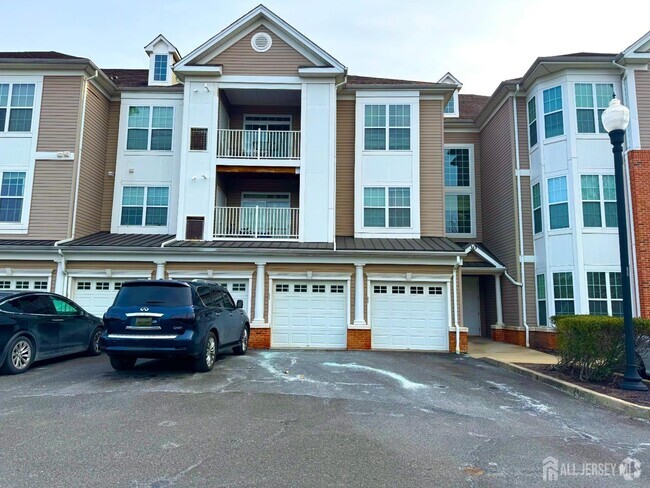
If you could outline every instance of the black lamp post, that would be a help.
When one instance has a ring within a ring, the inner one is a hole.
[[[623,310],[626,364],[623,382],[620,384],[621,388],[628,390],[646,391],[647,387],[643,383],[638,373],[636,365],[635,338],[632,309],[628,249],[628,235],[624,188],[622,145],[624,141],[625,131],[629,122],[629,109],[621,104],[619,100],[613,98],[602,116],[603,127],[608,131],[613,150],[615,169],[619,246],[621,269],[623,301]]]

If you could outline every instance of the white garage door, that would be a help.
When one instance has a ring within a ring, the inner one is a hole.
[[[49,285],[47,277],[30,277],[12,276],[10,277],[0,277],[0,290],[38,290],[49,291]]]
[[[372,349],[414,350],[448,350],[447,288],[445,284],[416,284],[400,282],[392,283],[374,282],[371,287],[371,315]]]
[[[348,303],[346,286],[345,282],[323,281],[278,281],[273,284],[272,320],[271,327],[271,347],[306,348],[339,349],[347,348],[347,311]]]
[[[73,284],[73,288],[72,299],[88,312],[96,316],[101,317],[112,304],[116,295],[125,279],[101,279],[77,278]]]
[[[249,279],[242,279],[240,280],[218,280],[219,283],[226,288],[227,288],[235,302],[241,299],[243,302],[243,308],[247,313],[250,317],[249,298]]]

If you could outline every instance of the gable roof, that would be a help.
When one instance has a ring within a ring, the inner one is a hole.
[[[443,77],[438,80],[438,83],[448,83],[457,85],[458,89],[462,88],[463,84],[454,76],[449,72],[447,72]]]
[[[341,74],[346,72],[347,68],[337,60],[263,5],[260,4],[242,17],[234,22],[183,58],[174,66],[174,70],[181,70],[186,66],[193,64],[208,53],[216,50],[228,42],[241,37],[257,26],[261,21],[268,28],[291,44],[308,57],[319,61],[318,65],[325,67],[334,68]]]
[[[620,61],[624,64],[628,61],[647,62],[650,57],[650,31],[625,49],[615,57],[615,61]]]
[[[171,53],[175,61],[181,60],[181,56],[178,50],[170,41],[166,39],[164,35],[160,34],[155,38],[148,44],[144,47],[146,54],[151,54],[156,44],[160,42],[164,43],[167,47],[169,53]]]

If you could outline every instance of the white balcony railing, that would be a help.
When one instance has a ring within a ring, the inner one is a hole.
[[[300,131],[281,131],[253,130],[219,129],[217,133],[217,157],[224,158],[257,159],[300,159]]]
[[[298,239],[299,208],[239,207],[215,207],[215,223],[214,238],[245,238]]]

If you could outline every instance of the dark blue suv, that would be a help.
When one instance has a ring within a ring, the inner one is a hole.
[[[138,358],[190,357],[196,371],[206,372],[212,369],[219,351],[229,348],[240,355],[247,353],[250,328],[249,319],[243,310],[241,299],[235,303],[226,289],[216,283],[204,281],[141,280],[124,283],[116,297],[114,303],[104,315],[105,331],[100,340],[100,349],[109,356],[113,369],[126,370],[133,368]]]

